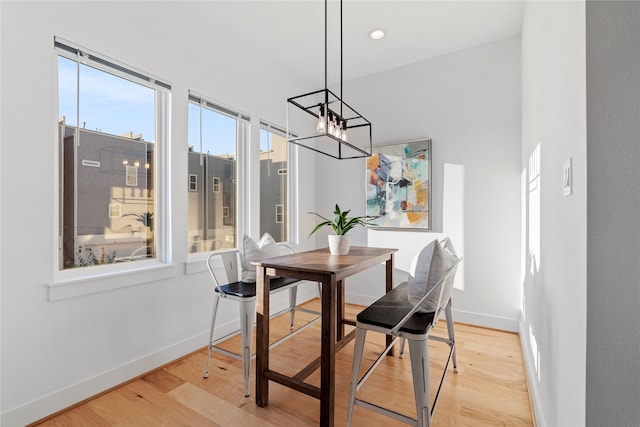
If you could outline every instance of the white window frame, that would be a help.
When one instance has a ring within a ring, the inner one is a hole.
[[[285,215],[284,209],[284,205],[282,204],[276,204],[275,207],[275,222],[280,224],[284,222],[284,213]]]
[[[198,190],[197,187],[197,180],[198,176],[195,174],[189,174],[188,190],[192,192],[196,192]]]
[[[212,187],[213,193],[220,193],[221,189],[221,181],[219,177],[213,177],[212,180]]]
[[[155,181],[155,234],[156,258],[142,261],[118,263],[84,268],[60,269],[59,249],[62,239],[60,217],[62,213],[61,194],[59,186],[59,178],[63,171],[63,167],[58,160],[59,155],[54,162],[54,177],[52,185],[57,196],[54,202],[54,229],[53,250],[54,256],[52,260],[53,280],[48,286],[48,299],[52,301],[75,297],[124,287],[153,282],[175,276],[177,271],[173,263],[167,237],[171,234],[171,222],[167,191],[170,187],[170,177],[168,173],[168,152],[170,133],[170,120],[171,84],[165,80],[58,37],[55,37],[52,59],[55,63],[55,81],[58,82],[57,69],[57,61],[59,56],[75,61],[81,61],[101,71],[109,73],[155,90],[155,167],[154,171]],[[52,123],[56,130],[52,133],[58,142],[57,115]],[[120,279],[114,281],[114,275]]]
[[[139,167],[126,165],[125,167],[126,171],[125,178],[125,182],[126,186],[137,187],[138,185],[138,168]]]
[[[286,171],[288,190],[288,201],[287,212],[288,216],[287,233],[288,239],[287,243],[291,245],[298,245],[300,242],[299,223],[298,212],[296,208],[298,204],[298,152],[298,144],[288,143],[288,158]],[[287,138],[286,127],[279,126],[261,119],[260,122],[260,128]],[[289,135],[295,136],[292,132]],[[277,172],[280,174],[280,170]]]
[[[109,203],[108,207],[109,211],[108,216],[110,218],[121,218],[122,216],[122,205],[119,203]],[[117,211],[117,214],[114,214],[115,211]]]
[[[236,232],[235,238],[236,248],[240,246],[240,237],[245,233],[248,214],[241,206],[247,206],[246,201],[248,180],[244,178],[246,173],[247,153],[247,149],[250,145],[251,125],[251,120],[250,115],[237,108],[228,106],[218,102],[193,90],[189,90],[188,101],[197,105],[201,102],[208,108],[217,113],[236,119],[237,126],[236,130],[237,134],[236,153],[236,173],[233,179],[233,184],[236,184],[235,216]],[[205,261],[213,251],[205,251],[207,252],[188,253],[185,265],[185,274],[191,274],[203,272],[207,269]],[[223,217],[230,217],[230,212],[229,207],[223,206]],[[222,189],[222,180],[220,180],[220,192]]]

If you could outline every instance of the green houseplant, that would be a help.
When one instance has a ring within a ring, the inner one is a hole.
[[[349,216],[350,210],[342,211],[336,203],[334,213],[334,218],[330,219],[326,218],[319,214],[314,212],[308,213],[315,215],[324,221],[316,225],[309,235],[310,236],[320,229],[325,226],[331,227],[335,235],[328,235],[330,252],[334,255],[344,255],[348,254],[350,246],[350,237],[346,234],[353,228],[360,225],[366,225],[366,220],[371,217],[365,216]]]

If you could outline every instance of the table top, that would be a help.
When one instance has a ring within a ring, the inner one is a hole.
[[[280,256],[252,262],[253,265],[280,270],[285,269],[289,271],[293,271],[311,273],[334,274],[339,277],[347,277],[358,272],[385,261],[389,259],[393,253],[398,251],[394,248],[384,248],[352,246],[348,255],[331,255],[328,248],[324,248]]]

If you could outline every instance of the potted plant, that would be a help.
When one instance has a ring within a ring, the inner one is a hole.
[[[342,211],[337,203],[335,207],[333,220],[328,219],[314,212],[308,212],[324,220],[324,221],[316,225],[309,235],[310,236],[324,226],[328,226],[332,228],[335,234],[328,235],[329,248],[332,255],[344,255],[348,254],[350,247],[350,238],[347,234],[350,230],[359,225],[366,225],[366,220],[369,216],[359,216],[349,217],[350,210]]]

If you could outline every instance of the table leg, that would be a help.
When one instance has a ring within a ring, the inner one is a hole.
[[[269,316],[270,278],[266,274],[266,269],[263,267],[257,267],[256,288],[256,392],[255,401],[258,406],[263,407],[267,405],[269,396],[268,380],[264,377],[269,368]]]
[[[337,308],[336,306],[337,313],[337,317],[336,321],[337,323],[336,340],[338,341],[342,340],[345,334],[345,326],[343,322],[345,318],[345,291],[344,280],[339,280],[341,281],[337,281]]]
[[[390,292],[393,287],[393,280],[394,260],[394,256],[395,255],[391,254],[389,259],[385,262],[386,268],[386,273],[385,292]],[[393,337],[390,335],[386,335],[386,346],[389,346],[393,340]],[[393,355],[395,349],[391,348],[387,355]]]
[[[320,425],[324,427],[334,425],[335,389],[335,368],[336,324],[336,297],[337,285],[335,275],[328,275],[323,277],[321,301],[322,307],[322,317],[321,358],[321,376],[320,393]]]

